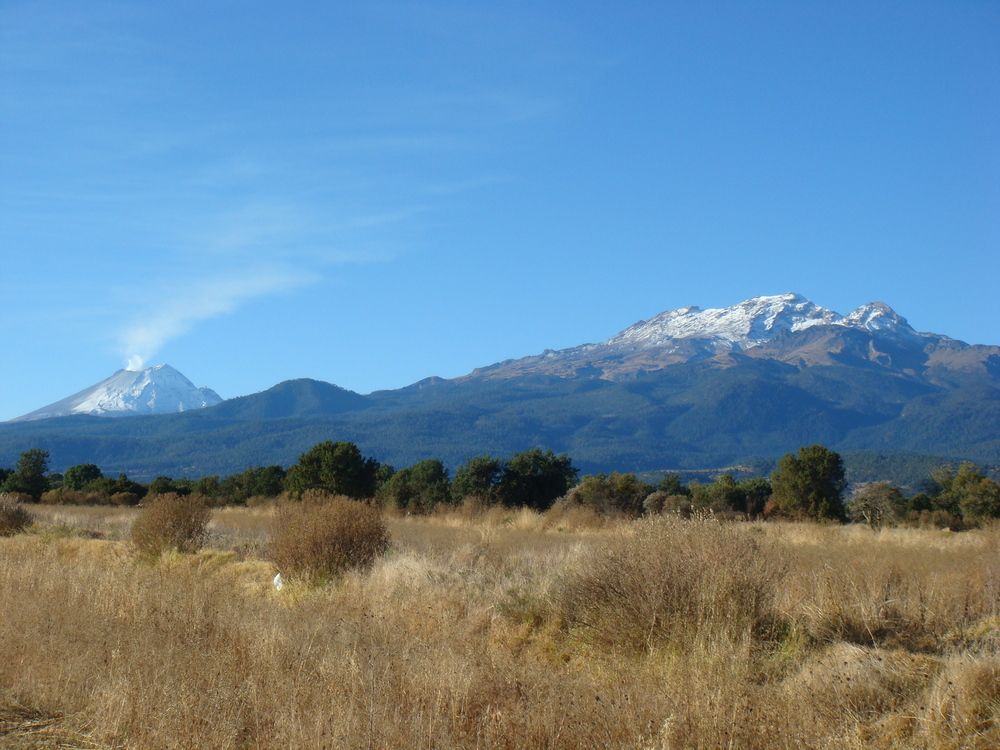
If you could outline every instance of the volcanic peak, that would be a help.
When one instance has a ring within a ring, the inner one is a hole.
[[[163,364],[140,370],[119,370],[108,378],[80,392],[10,421],[26,421],[78,414],[112,417],[173,413],[210,406],[222,402],[221,397],[209,388],[198,388],[181,373],[169,365]]]

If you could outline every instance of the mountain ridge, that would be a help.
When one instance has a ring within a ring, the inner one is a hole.
[[[17,451],[37,446],[53,451],[53,464],[93,462],[107,469],[141,476],[233,473],[249,465],[292,464],[303,451],[324,440],[349,440],[379,460],[399,467],[437,457],[453,468],[471,455],[505,455],[537,445],[570,454],[583,472],[644,471],[732,465],[776,458],[803,445],[820,442],[836,450],[915,453],[1000,464],[1000,346],[970,345],[943,335],[917,333],[888,306],[873,302],[843,317],[794,295],[747,300],[741,310],[705,311],[721,346],[699,328],[699,337],[603,342],[504,362],[449,380],[431,377],[402,388],[363,395],[309,378],[282,382],[270,389],[203,409],[120,420],[78,416],[0,425],[0,465],[16,461]],[[690,317],[694,308],[681,308],[671,319]],[[651,321],[641,321],[623,334]]]
[[[940,334],[916,332],[905,319],[883,302],[872,302],[861,306],[846,316],[821,307],[799,294],[790,294],[755,297],[727,308],[702,309],[692,306],[669,310],[635,324],[602,342],[582,345],[504,361],[476,369],[459,379],[522,377],[529,373],[554,375],[558,377],[599,377],[612,380],[628,379],[639,374],[680,364],[710,359],[736,352],[748,353],[769,345],[787,335],[816,328],[865,332],[898,348],[921,349],[969,345]]]

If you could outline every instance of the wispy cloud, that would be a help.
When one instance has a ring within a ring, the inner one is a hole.
[[[399,207],[370,205],[351,207],[330,207],[324,212],[316,206],[271,200],[263,198],[233,209],[204,215],[194,226],[182,229],[167,243],[172,256],[189,259],[195,257],[215,263],[273,264],[280,263],[286,266],[320,271],[323,267],[348,263],[384,262],[392,259],[393,253],[388,250],[398,231],[412,232],[422,216],[435,210],[435,206],[424,203],[413,203]]]
[[[117,342],[129,369],[142,369],[165,344],[188,333],[203,321],[234,313],[254,300],[322,281],[329,276],[330,266],[387,261],[394,256],[391,239],[377,236],[380,229],[408,222],[429,208],[421,206],[343,216],[336,220],[317,216],[313,210],[290,203],[261,200],[228,211],[205,215],[195,231],[184,230],[165,243],[162,264],[163,282],[171,292],[143,288],[143,297],[166,301],[142,308],[136,319],[118,333]],[[206,277],[199,281],[177,280],[181,269],[196,260]]]
[[[356,56],[329,54],[329,39],[312,35],[312,20],[292,19],[302,49],[268,48],[286,64],[310,60],[309,73],[280,84],[267,55],[250,55],[237,66],[226,44],[202,50],[160,23],[159,10],[100,0],[96,10],[58,0],[55,4],[0,6],[0,64],[19,73],[0,87],[0,101],[17,114],[20,125],[3,155],[16,169],[0,193],[21,245],[47,256],[78,287],[110,286],[111,314],[97,311],[103,343],[112,337],[133,368],[146,363],[166,344],[193,331],[203,321],[233,314],[260,299],[332,277],[345,264],[385,263],[420,250],[460,204],[452,196],[513,179],[480,162],[501,153],[512,123],[545,118],[558,111],[562,97],[553,93],[559,70],[536,86],[528,74],[541,64],[521,53],[536,47],[536,23],[507,20],[504,11],[411,10],[391,1],[371,11],[378,37],[429,51],[420,68],[370,49],[372,76],[355,76]],[[144,281],[129,277],[128,288],[114,286],[123,269],[141,264]],[[119,330],[118,303],[126,298],[137,316]],[[191,11],[191,25],[214,23],[210,15]],[[469,61],[467,75],[453,75],[456,58]]]
[[[507,176],[496,176],[492,177],[481,177],[438,182],[426,184],[422,189],[427,193],[433,195],[449,195],[463,193],[501,185],[513,184],[517,182],[515,178]]]
[[[318,276],[280,269],[259,269],[242,275],[209,279],[185,285],[183,290],[144,313],[142,317],[121,331],[118,338],[122,353],[127,358],[127,369],[140,369],[168,342],[185,334],[200,322],[232,313],[242,305],[256,298],[287,291],[318,281]]]

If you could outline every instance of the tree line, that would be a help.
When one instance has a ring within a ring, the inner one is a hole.
[[[256,498],[267,499],[286,494],[296,498],[313,489],[361,500],[377,499],[411,512],[428,512],[441,503],[455,503],[472,494],[491,502],[545,509],[572,487],[579,473],[567,455],[555,455],[551,450],[532,448],[505,458],[479,456],[468,459],[451,475],[440,459],[429,459],[399,470],[364,455],[354,443],[325,441],[313,447],[286,470],[280,466],[255,466],[226,477],[211,475],[195,479],[160,476],[147,483],[135,482],[122,472],[117,478],[105,476],[99,467],[89,463],[72,466],[63,473],[49,473],[49,452],[37,448],[25,451],[13,469],[0,469],[0,491],[48,504],[93,504],[136,505],[148,496],[168,494],[203,496],[216,505],[243,504]]]
[[[470,502],[484,506],[529,507],[543,512],[557,502],[586,506],[602,513],[636,516],[648,513],[674,512],[686,515],[700,510],[751,517],[780,517],[864,522],[876,526],[905,521],[954,527],[1000,516],[1000,486],[972,463],[938,467],[912,497],[889,483],[872,483],[845,500],[847,485],[842,457],[824,446],[815,444],[785,455],[771,476],[737,480],[727,473],[710,483],[682,482],[678,474],[667,474],[656,484],[647,483],[633,473],[590,474],[580,477],[569,456],[536,447],[505,458],[484,455],[469,457],[451,474],[439,459],[428,459],[398,470],[361,453],[355,443],[324,441],[304,453],[286,470],[279,465],[250,467],[228,477],[204,476],[198,479],[159,477],[147,483],[134,482],[124,474],[107,478],[95,464],[74,465],[61,474],[48,472],[49,452],[35,448],[23,453],[14,469],[0,469],[0,491],[45,503],[137,505],[148,495],[199,495],[213,505],[242,504],[286,495],[295,498],[310,490],[387,504],[409,513],[429,513],[439,506]]]

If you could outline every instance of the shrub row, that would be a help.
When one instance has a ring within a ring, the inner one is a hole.
[[[388,530],[379,508],[365,503],[319,490],[307,490],[298,501],[287,500],[276,507],[271,526],[271,558],[284,576],[316,584],[331,579],[350,568],[370,566],[389,546]],[[208,499],[200,496],[169,493],[153,497],[143,506],[132,527],[131,542],[138,555],[155,558],[171,548],[186,554],[197,551],[206,541],[211,513]]]

